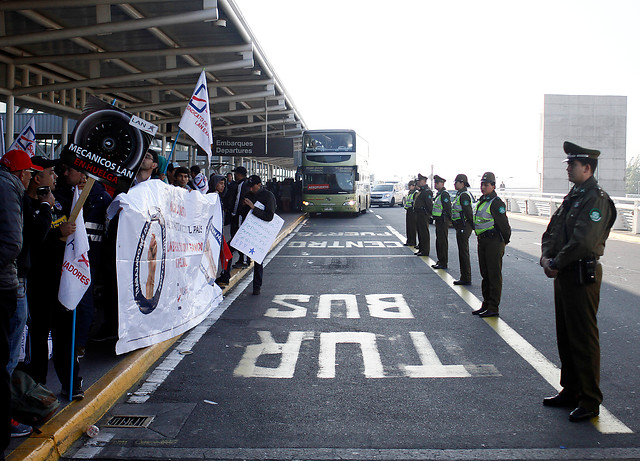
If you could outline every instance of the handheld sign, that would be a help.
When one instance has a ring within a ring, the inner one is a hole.
[[[158,127],[94,97],[90,97],[71,136],[71,140],[64,148],[61,154],[61,161],[67,165],[85,173],[91,178],[113,187],[120,192],[126,192],[129,188]]]

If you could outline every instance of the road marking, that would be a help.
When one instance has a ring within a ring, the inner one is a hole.
[[[377,214],[373,214],[379,219],[382,220],[383,218],[383,217]]]
[[[553,387],[558,391],[562,389],[559,384],[560,378],[560,369],[536,349],[499,317],[482,318],[506,343],[526,361]],[[592,421],[597,430],[605,434],[612,434],[633,433],[633,431],[618,419],[601,404],[599,417],[593,419]],[[463,286],[453,285],[454,278],[443,269],[431,269],[474,310],[480,308],[482,303],[477,297]],[[390,226],[385,226],[401,241],[405,241],[406,237]],[[430,266],[434,262],[428,257],[419,257]]]

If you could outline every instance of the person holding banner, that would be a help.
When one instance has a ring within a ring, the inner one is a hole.
[[[76,225],[68,222],[72,210],[73,190],[83,179],[82,172],[61,164],[56,167],[58,182],[54,194],[56,200],[53,208],[51,229],[42,244],[34,245],[32,253],[32,267],[28,277],[27,292],[31,321],[30,329],[32,352],[31,362],[26,368],[27,373],[37,382],[45,385],[47,381],[48,367],[48,336],[51,331],[53,343],[53,360],[56,373],[65,394],[69,388],[71,369],[71,349],[73,329],[73,313],[65,308],[58,300],[60,278],[67,237],[76,231]],[[74,373],[72,399],[80,399],[84,397],[77,359],[74,355]]]
[[[244,221],[249,211],[253,211],[254,216],[264,221],[269,222],[273,220],[276,208],[276,203],[275,196],[269,191],[262,186],[261,178],[257,175],[252,175],[248,177],[249,192],[243,202],[242,215]],[[260,295],[263,279],[263,265],[254,261],[253,295]]]

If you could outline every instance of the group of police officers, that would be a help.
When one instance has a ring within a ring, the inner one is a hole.
[[[604,253],[605,242],[616,219],[615,204],[598,184],[594,176],[600,152],[564,142],[566,156],[568,179],[574,184],[561,205],[553,215],[542,237],[542,253],[540,264],[548,278],[553,278],[557,341],[561,365],[561,392],[554,396],[543,399],[544,406],[572,408],[568,419],[573,422],[586,421],[598,416],[603,396],[599,386],[600,372],[600,353],[597,321],[602,275],[602,267],[598,260]],[[409,182],[409,193],[405,204],[407,245],[417,248],[416,256],[429,256],[430,250],[429,224],[432,219],[435,227],[437,263],[431,266],[437,270],[448,269],[448,234],[450,225],[455,231],[461,276],[453,285],[472,285],[469,249],[469,238],[474,231],[477,237],[479,266],[482,279],[482,306],[471,313],[480,317],[498,317],[502,289],[502,263],[505,247],[510,241],[511,231],[505,204],[496,194],[496,178],[492,172],[485,172],[481,179],[481,196],[475,204],[466,175],[457,174],[454,184],[456,192],[453,202],[444,185],[447,180],[437,175],[433,176],[436,197],[426,183],[428,178],[418,173],[417,180]]]
[[[437,192],[434,198],[430,188],[426,184],[427,178],[419,173],[417,180],[409,182],[409,192],[406,203],[406,224],[407,246],[413,246],[418,249],[416,256],[430,256],[430,244],[429,221],[433,219],[436,235],[436,246],[437,263],[431,266],[435,269],[448,269],[448,232],[451,225],[455,229],[461,277],[453,283],[456,285],[471,285],[471,267],[469,251],[469,238],[474,229],[478,239],[478,253],[482,285],[483,302],[481,307],[472,313],[481,317],[499,316],[499,306],[502,288],[502,261],[505,247],[509,242],[511,231],[504,202],[495,193],[495,174],[486,171],[481,180],[482,195],[475,206],[466,175],[458,174],[455,179],[454,186],[457,192],[453,201],[444,184],[447,180],[437,175],[433,176],[434,186]]]

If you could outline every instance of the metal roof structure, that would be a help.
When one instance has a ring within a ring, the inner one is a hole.
[[[7,103],[7,114],[13,114],[18,107],[37,110],[73,119],[79,118],[88,94],[94,95],[159,126],[158,135],[165,142],[176,136],[181,115],[190,98],[200,73],[204,68],[207,76],[214,134],[237,137],[249,136],[298,137],[306,126],[294,104],[260,47],[233,0],[47,0],[1,0],[0,5],[0,100]],[[7,134],[14,133],[13,117],[7,117]],[[182,135],[179,141],[188,144],[192,141]]]

